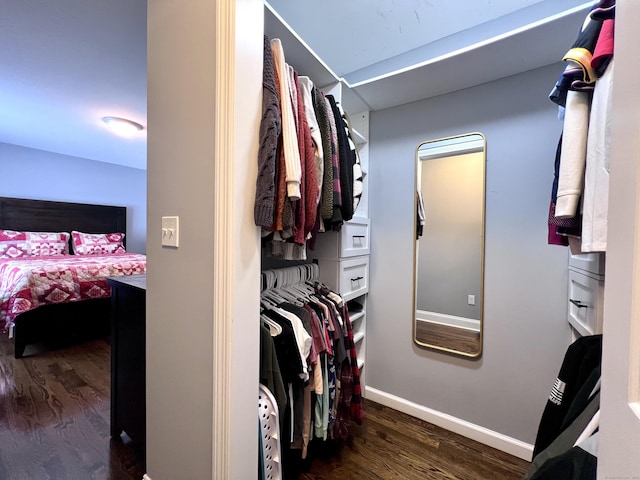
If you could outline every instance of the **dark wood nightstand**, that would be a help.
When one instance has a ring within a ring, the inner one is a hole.
[[[130,438],[135,449],[141,453],[144,462],[146,442],[146,387],[145,374],[146,370],[145,347],[146,283],[146,275],[133,275],[106,279],[112,290],[111,303],[111,421],[110,433],[112,437],[119,438],[123,432]]]

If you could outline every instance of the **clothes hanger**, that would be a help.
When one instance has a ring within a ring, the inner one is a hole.
[[[279,305],[272,299],[263,294],[265,293],[264,291],[262,296],[261,296],[260,300],[260,304],[267,310],[271,310]]]
[[[301,300],[306,300],[308,297],[310,293],[309,291],[304,289],[303,284],[296,284],[288,287],[289,290]]]
[[[261,320],[262,320],[269,330],[271,335],[272,336],[276,336],[282,333],[282,327],[274,321],[265,315],[260,315]]]
[[[294,289],[294,285],[289,285],[277,290],[277,293],[284,297],[288,302],[298,306],[304,306],[304,301],[300,297],[300,296]]]
[[[306,301],[308,300],[310,296],[314,293],[312,289],[307,285],[303,283],[298,283],[300,284],[293,285],[289,287],[298,295],[301,300]]]
[[[296,293],[294,289],[294,285],[288,285],[288,286],[277,289],[277,293],[282,296],[286,299],[290,301],[298,303],[297,302],[299,301],[299,297]]]
[[[286,282],[286,269],[279,269],[275,271],[276,277],[277,278],[275,287],[285,286]]]
[[[267,290],[273,288],[275,285],[277,277],[276,276],[275,272],[272,270],[268,270],[263,273],[265,273],[266,281],[265,289]]]
[[[272,288],[262,293],[262,298],[268,299],[272,304],[275,308],[276,307],[280,304],[286,301],[286,300],[277,293],[275,288]]]

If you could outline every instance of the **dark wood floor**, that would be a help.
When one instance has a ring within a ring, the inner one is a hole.
[[[416,321],[416,337],[420,342],[439,347],[446,348],[468,354],[476,354],[481,350],[480,339],[480,333],[469,329],[423,321]]]
[[[2,334],[0,340],[0,479],[23,480],[57,479],[74,480],[97,479],[140,480],[144,472],[142,463],[131,448],[120,440],[111,440],[109,436],[110,348],[106,339],[60,349],[48,350],[17,360],[13,358],[13,344]],[[295,474],[286,476],[286,480],[297,477],[301,480],[368,480],[381,479],[514,480],[522,478],[529,463],[370,401],[365,401],[365,420],[362,426],[351,427],[352,438],[342,445],[324,443],[311,445],[311,458],[305,465],[296,465]]]
[[[380,479],[427,480],[520,480],[524,475],[530,463],[399,412],[369,401],[365,401],[365,420],[362,426],[351,428],[352,438],[338,450],[316,452],[308,472],[298,473],[299,480],[376,480]]]
[[[48,350],[17,360],[13,358],[13,345],[3,333],[0,337],[0,479],[25,480],[53,479],[60,480],[110,479],[115,480],[141,480],[144,473],[143,466],[131,448],[122,441],[110,439],[110,347],[107,340],[95,341],[67,348]],[[30,346],[27,354],[35,350]]]

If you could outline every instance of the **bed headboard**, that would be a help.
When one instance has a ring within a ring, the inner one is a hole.
[[[126,233],[126,207],[35,200],[0,197],[0,229],[27,231],[71,232],[73,230],[89,233],[104,233],[119,232]]]

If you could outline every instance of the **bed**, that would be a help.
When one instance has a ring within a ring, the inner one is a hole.
[[[42,342],[73,343],[108,336],[110,328],[110,289],[106,281],[106,277],[146,273],[146,256],[139,254],[119,252],[108,255],[66,255],[0,259],[0,330],[13,337],[16,359],[23,356],[28,345]],[[0,197],[0,230],[36,232],[66,232],[79,231],[93,234],[115,232],[126,233],[126,207],[32,200]],[[69,253],[74,251],[69,244]]]

